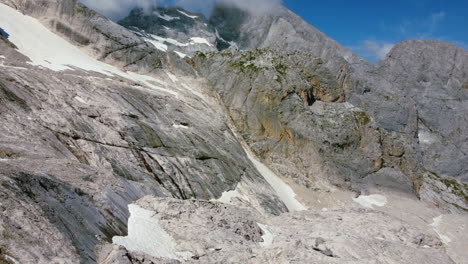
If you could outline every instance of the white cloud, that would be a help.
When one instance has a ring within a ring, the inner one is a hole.
[[[350,47],[350,49],[361,56],[369,61],[374,62],[374,63],[385,59],[387,55],[391,50],[394,46],[394,44],[389,42],[372,40],[366,40],[359,45],[354,47]]]
[[[206,14],[210,13],[214,5],[218,2],[237,7],[248,11],[254,14],[272,13],[282,5],[282,0],[79,0],[84,4],[94,10],[114,20],[120,19],[126,16],[130,11],[132,9],[136,7],[141,7],[147,9],[158,4],[163,5],[171,5],[180,6],[188,10],[202,12]]]
[[[79,0],[84,4],[90,8],[107,17],[114,20],[117,20],[122,18],[129,14],[130,10],[136,7],[140,7],[146,9],[150,8],[157,5],[157,0]]]
[[[219,2],[235,6],[242,9],[247,10],[255,14],[273,13],[274,12],[280,8],[282,4],[282,0],[220,0]]]
[[[444,11],[440,11],[435,13],[430,14],[424,17],[403,20],[398,27],[398,32],[402,36],[407,38],[420,39],[432,39],[433,35],[437,33],[440,28],[442,23],[446,20],[447,15]]]
[[[372,41],[368,40],[364,42],[364,47],[366,51],[367,51],[378,59],[381,60],[385,59],[387,55],[394,46],[394,44],[388,43],[379,43],[375,41]]]

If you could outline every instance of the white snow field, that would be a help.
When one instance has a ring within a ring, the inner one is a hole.
[[[5,31],[9,34],[9,40],[18,47],[18,51],[26,56],[31,60],[30,64],[36,66],[47,68],[54,71],[72,70],[77,68],[82,70],[95,72],[110,76],[119,76],[137,82],[142,83],[154,90],[171,94],[177,97],[178,93],[158,86],[153,82],[164,83],[152,77],[131,72],[124,72],[115,67],[97,60],[91,57],[83,51],[52,32],[43,25],[36,19],[32,17],[24,15],[16,10],[4,4],[0,4],[0,24]]]
[[[373,209],[373,207],[374,205],[380,207],[386,205],[387,201],[386,197],[381,195],[369,195],[367,196],[363,195],[358,196],[360,197],[354,198],[352,200],[364,207]]]
[[[298,211],[307,210],[307,208],[303,205],[296,199],[296,195],[292,188],[288,185],[265,165],[256,159],[247,147],[243,145],[245,151],[249,159],[254,165],[258,171],[265,179],[269,183],[276,193],[286,206],[289,211]]]
[[[131,251],[139,251],[155,257],[167,258],[181,260],[187,260],[193,255],[188,252],[177,252],[176,249],[177,244],[173,238],[159,225],[159,221],[155,212],[144,209],[139,206],[131,203],[128,207],[130,212],[130,217],[128,221],[128,236],[124,237],[119,237],[117,236],[112,239],[113,243],[120,245]]]

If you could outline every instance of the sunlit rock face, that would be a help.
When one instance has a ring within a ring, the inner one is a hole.
[[[39,263],[187,263],[201,261],[208,263],[264,263],[315,262],[340,263],[344,261],[416,263],[464,263],[466,243],[466,179],[467,53],[447,42],[411,41],[398,44],[378,67],[364,61],[283,7],[272,13],[254,13],[218,5],[210,18],[178,8],[154,8],[151,13],[134,10],[119,25],[72,0],[41,1],[23,0],[0,0],[0,185],[0,262]]]

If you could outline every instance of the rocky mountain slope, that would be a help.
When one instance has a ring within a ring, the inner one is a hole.
[[[273,14],[256,15],[225,5],[218,5],[209,19],[179,8],[155,8],[149,14],[136,9],[118,25],[73,0],[0,0],[0,185],[0,263],[306,263],[312,260],[318,263],[465,263],[467,208],[467,106],[468,54],[447,42],[413,41],[398,44],[377,68],[359,58],[285,8]]]

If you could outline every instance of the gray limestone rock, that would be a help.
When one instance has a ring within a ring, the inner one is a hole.
[[[177,245],[175,249],[180,252],[189,252],[193,257],[181,260],[181,263],[326,263],[361,263],[390,262],[401,263],[409,261],[413,263],[455,263],[445,252],[444,247],[439,239],[415,225],[411,225],[386,213],[360,209],[338,209],[325,212],[305,211],[293,214],[289,213],[274,217],[264,217],[248,208],[241,208],[220,203],[191,200],[184,201],[164,198],[145,197],[137,202],[137,206],[154,213],[151,217],[159,220],[159,225],[173,238]],[[129,254],[142,254],[132,250]]]
[[[218,6],[210,20],[177,8],[157,9],[158,13],[144,18],[157,24],[143,28],[139,21],[122,21],[131,30],[116,24],[73,0],[0,0],[0,4],[5,4],[31,17],[78,49],[96,64],[105,63],[113,70],[101,72],[71,66],[63,71],[54,71],[43,65],[39,67],[18,48],[5,30],[1,29],[0,46],[0,234],[0,262],[15,260],[24,263],[176,263],[181,260],[160,259],[108,244],[114,236],[128,236],[128,205],[134,202],[159,216],[162,227],[173,237],[182,251],[192,252],[194,257],[183,261],[213,263],[281,263],[314,261],[328,263],[381,262],[452,263],[441,247],[441,241],[419,226],[413,226],[407,220],[380,212],[344,207],[328,212],[288,212],[287,207],[249,159],[244,149],[251,148],[260,159],[281,177],[304,186],[302,196],[316,195],[315,190],[331,185],[360,192],[370,192],[374,187],[435,203],[444,210],[465,214],[467,207],[466,163],[467,142],[467,53],[452,45],[439,42],[415,41],[398,44],[378,67],[365,62],[284,8],[273,14],[254,16],[239,10]],[[187,42],[194,37],[204,37],[212,46],[199,43],[185,49],[173,47],[166,52],[159,50],[145,39],[145,33]],[[209,201],[240,190],[243,195],[230,199],[235,206]],[[186,61],[172,51],[186,52],[205,51]],[[180,17],[176,24],[162,22],[176,16]],[[165,198],[141,198],[148,195]]]

